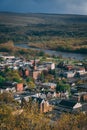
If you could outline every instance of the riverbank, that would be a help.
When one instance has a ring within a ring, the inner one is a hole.
[[[87,49],[86,48],[82,48],[74,50],[68,49],[68,50],[61,47],[55,49],[51,48],[50,49],[48,48],[44,48],[46,49],[35,46],[29,45],[29,48],[39,49],[43,49],[46,50],[44,49],[49,50],[63,52],[71,53],[82,54],[87,54]],[[27,44],[26,43],[26,45],[27,45]]]
[[[71,58],[79,60],[82,60],[87,58],[87,54],[74,53],[70,52],[65,52],[52,50],[44,49],[33,47],[30,46],[26,44],[20,43],[22,44],[16,44],[18,43],[14,44],[14,46],[24,48],[30,49],[28,48],[41,51],[45,52],[45,53],[50,55],[61,56],[65,58]]]

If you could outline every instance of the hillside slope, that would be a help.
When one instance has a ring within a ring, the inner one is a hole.
[[[16,43],[29,43],[29,45],[36,47],[58,50],[67,51],[76,51],[82,49],[82,52],[84,52],[84,47],[86,50],[87,46],[87,16],[83,15],[71,15],[45,14],[36,14],[30,13],[28,14],[12,13],[1,12],[0,15],[0,43],[3,43],[8,41],[11,40]]]

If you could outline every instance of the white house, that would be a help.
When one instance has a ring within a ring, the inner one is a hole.
[[[55,63],[51,62],[45,62],[45,66],[46,65],[48,69],[54,70],[55,68]]]
[[[65,76],[63,77],[70,78],[71,78],[75,76],[75,72],[71,71],[67,72],[66,71],[63,75]]]
[[[7,59],[14,59],[16,57],[14,56],[1,56],[2,58]]]

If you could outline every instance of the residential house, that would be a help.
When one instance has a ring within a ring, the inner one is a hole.
[[[73,69],[73,66],[71,65],[65,65],[65,69],[69,71]]]
[[[45,88],[53,90],[56,88],[57,84],[49,82],[45,82],[47,83],[42,83],[42,88]]]
[[[87,92],[80,92],[78,93],[74,93],[72,97],[72,99],[79,102],[83,102],[87,101]]]
[[[84,93],[82,96],[82,100],[83,102],[87,102],[87,93]]]
[[[16,92],[15,85],[13,82],[7,82],[3,83],[0,87],[0,91],[1,93],[6,92]]]
[[[82,75],[86,74],[86,72],[85,68],[78,68],[77,67],[76,72],[78,75]]]
[[[55,69],[55,63],[51,62],[46,62],[44,63],[47,67],[49,71],[50,69],[53,70]]]
[[[14,56],[0,56],[4,59],[14,59],[16,57]]]
[[[73,78],[75,76],[75,72],[74,71],[70,71],[68,72],[64,72],[63,75],[64,77],[69,78]]]
[[[81,84],[77,86],[77,90],[81,92],[87,92],[87,83],[83,84]]]
[[[80,93],[74,93],[72,97],[72,101],[73,100],[80,102],[81,100],[82,94]]]
[[[36,79],[34,80],[38,79],[42,71],[38,70],[34,70],[32,74],[33,74],[32,78],[33,76],[33,79]]]

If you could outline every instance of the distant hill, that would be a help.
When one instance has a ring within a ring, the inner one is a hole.
[[[85,15],[79,15],[53,14],[39,14],[29,13],[25,14],[4,12],[0,12],[0,43],[3,43],[8,41],[11,40],[16,43],[28,43],[32,46],[43,48],[53,49],[66,51],[68,49],[69,51],[82,48],[84,51],[84,48],[87,48],[87,16]],[[76,45],[76,49],[75,47]]]
[[[24,26],[24,25],[26,26],[28,24],[60,24],[58,25],[67,24],[80,24],[84,23],[82,24],[87,24],[87,16],[85,15],[69,15],[63,14],[65,15],[61,14],[39,14],[29,13],[25,14],[19,13],[0,12],[0,24],[4,24],[8,25],[6,24],[16,25],[20,25]]]

